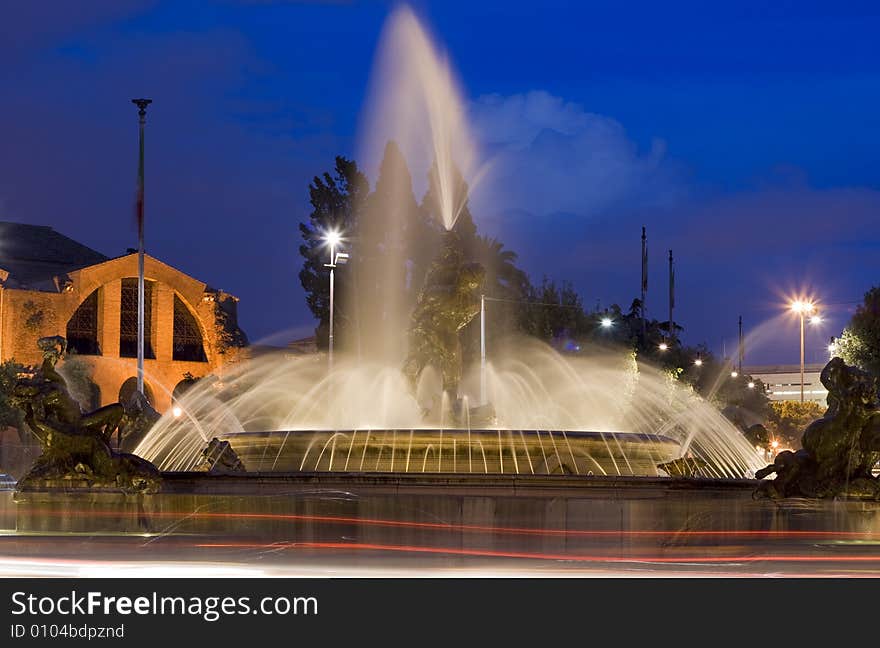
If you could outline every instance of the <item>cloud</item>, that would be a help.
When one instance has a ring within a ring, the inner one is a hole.
[[[665,141],[658,138],[652,140],[647,150],[641,150],[620,123],[611,118],[586,111],[583,106],[541,91],[505,96],[495,94],[480,96],[470,107],[471,119],[490,166],[487,180],[474,189],[473,198],[478,213],[491,219],[500,218],[509,210],[523,211],[539,216],[562,213],[591,218],[607,213],[613,209],[668,205],[681,198],[685,191],[680,166],[668,158]]]
[[[791,294],[808,293],[827,303],[823,331],[813,331],[808,358],[822,356],[828,336],[838,334],[849,318],[853,300],[858,300],[880,273],[880,236],[875,225],[880,221],[880,191],[865,187],[814,187],[797,163],[782,164],[754,178],[753,186],[732,192],[699,185],[690,178],[683,165],[669,156],[661,139],[641,149],[618,121],[542,91],[507,96],[483,95],[470,105],[470,115],[482,149],[491,161],[489,178],[472,191],[472,208],[480,228],[520,254],[520,264],[537,281],[545,274],[557,280],[572,280],[588,307],[618,303],[626,307],[640,292],[640,227],[647,226],[649,247],[649,316],[666,319],[668,249],[674,250],[676,261],[676,319],[684,324],[686,342],[707,342],[718,351],[735,348],[737,317],[743,315],[747,330],[779,317],[782,306]],[[751,347],[749,362],[788,362],[797,360],[791,323],[780,320],[763,333],[761,345]]]

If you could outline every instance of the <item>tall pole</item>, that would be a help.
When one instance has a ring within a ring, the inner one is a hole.
[[[486,331],[485,326],[486,322],[485,311],[485,295],[481,294],[480,329],[480,341],[481,362],[480,385],[480,405],[486,405]]]
[[[329,326],[328,355],[328,370],[332,374],[333,366],[334,332],[334,288],[335,252],[335,242],[331,242],[330,247],[330,264],[327,265],[330,269],[330,280]]]
[[[804,342],[805,334],[804,315],[802,311],[800,314],[800,402],[804,404],[804,384],[805,362],[805,347]]]
[[[742,317],[740,314],[738,321],[738,372],[742,375],[742,370],[744,354],[744,345],[742,323]]]
[[[140,98],[131,100],[138,107],[139,125],[139,161],[137,203],[138,237],[138,320],[137,343],[137,390],[142,396],[144,393],[144,348],[145,292],[144,269],[144,134],[146,119],[146,108],[153,100]]]
[[[641,310],[642,328],[643,338],[646,334],[646,305],[647,281],[647,254],[646,231],[645,225],[643,226],[641,239],[642,243],[642,269],[641,292]]]
[[[671,248],[669,251],[669,335],[670,343],[674,343],[675,339],[675,332],[673,316],[674,304],[674,278],[673,255]]]

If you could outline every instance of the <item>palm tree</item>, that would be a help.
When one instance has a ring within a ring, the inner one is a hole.
[[[519,256],[512,250],[504,249],[504,245],[496,238],[478,235],[475,239],[474,257],[483,265],[486,271],[485,293],[489,296],[503,299],[524,300],[528,296],[530,284],[527,274],[515,265]]]

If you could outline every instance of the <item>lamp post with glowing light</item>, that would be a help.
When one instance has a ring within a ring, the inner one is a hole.
[[[334,333],[334,274],[335,268],[339,265],[343,265],[348,261],[349,255],[341,252],[337,253],[336,248],[341,241],[341,236],[339,232],[332,230],[325,235],[325,240],[330,248],[330,262],[324,266],[330,268],[329,283],[329,325],[328,348],[328,370],[332,373],[333,365]]]
[[[800,403],[804,402],[805,362],[805,316],[810,315],[810,323],[814,324],[821,323],[821,318],[815,312],[815,305],[809,301],[796,300],[792,302],[790,307],[792,311],[798,314],[800,323]]]

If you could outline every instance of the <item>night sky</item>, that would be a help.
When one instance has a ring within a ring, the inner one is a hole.
[[[471,204],[478,226],[514,249],[536,282],[543,276],[572,280],[588,305],[629,304],[639,291],[641,225],[647,225],[650,256],[648,315],[666,320],[666,250],[676,254],[677,320],[685,325],[684,340],[733,353],[740,313],[748,332],[762,325],[747,348],[746,363],[798,362],[796,322],[782,312],[787,294],[810,293],[822,304],[825,322],[808,333],[807,361],[822,361],[829,336],[838,334],[866,289],[880,282],[880,7],[876,2],[549,2],[456,2],[412,3],[456,68],[484,156],[501,170],[473,192]],[[360,119],[378,39],[392,5],[383,2],[161,1],[92,0],[84,2],[5,2],[0,17],[0,220],[48,225],[112,257],[137,244],[133,205],[136,174],[137,118],[131,97],[151,97],[147,129],[146,222],[148,253],[240,298],[240,322],[252,341],[279,344],[310,335],[314,326],[297,277],[301,263],[297,223],[309,213],[307,186],[312,176],[330,168],[335,154],[356,155]],[[424,180],[415,168],[418,199]],[[369,170],[377,161],[359,160]]]

